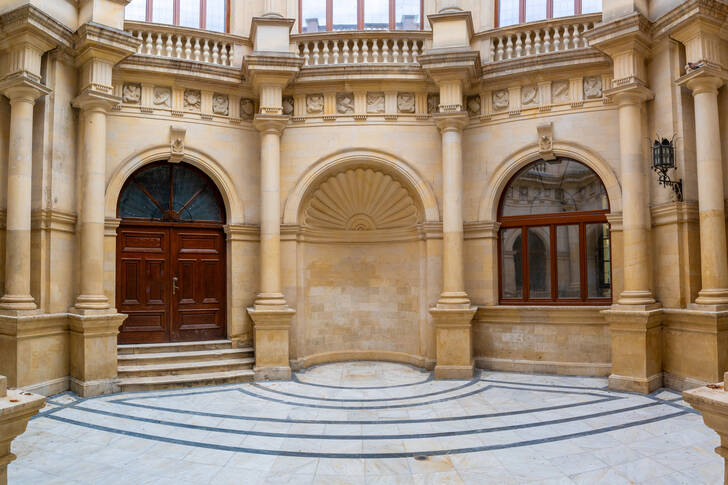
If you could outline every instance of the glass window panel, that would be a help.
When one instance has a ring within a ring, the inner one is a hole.
[[[421,15],[420,8],[420,0],[396,0],[395,7],[395,28],[398,30],[420,30],[420,19]]]
[[[501,285],[503,298],[523,298],[522,269],[522,249],[521,228],[509,228],[501,230]]]
[[[558,298],[581,298],[581,291],[579,233],[579,225],[563,225],[556,227],[557,253],[556,251],[557,264],[558,286]]]
[[[332,14],[333,30],[357,30],[357,0],[336,0],[332,6]]]
[[[152,21],[156,23],[171,24],[173,23],[173,0],[154,0],[152,4],[153,11],[152,12]]]
[[[146,21],[146,14],[147,0],[133,0],[125,7],[125,19],[129,20],[142,21]]]
[[[550,245],[549,226],[542,227],[532,227],[528,228],[528,260],[529,282],[529,299],[536,299],[551,298],[551,282],[550,271],[551,267],[550,256]]]
[[[178,211],[188,203],[196,193],[205,188],[206,182],[197,172],[184,166],[179,166],[174,168],[173,181],[173,190],[174,194],[173,201],[174,210]]]
[[[213,221],[222,222],[222,219],[217,199],[208,186],[203,189],[204,190],[191,201],[179,214],[181,220],[198,221]]]
[[[385,30],[389,29],[389,0],[365,0],[364,5],[364,28],[368,30]]]
[[[605,223],[586,224],[586,249],[588,292],[588,298],[607,298],[611,297],[611,258],[609,225]]]
[[[582,14],[601,12],[602,10],[602,0],[582,0]]]
[[[499,0],[499,26],[502,27],[512,25],[519,23],[519,0]]]
[[[526,0],[526,5],[525,18],[526,22],[541,20],[546,19],[547,9],[547,0]]]
[[[118,213],[118,217],[123,218],[162,219],[163,213],[141,189],[141,188],[131,181],[124,189],[120,197]]]
[[[324,31],[326,30],[326,0],[302,0],[301,12],[302,32],[306,33]]]
[[[570,16],[574,15],[575,11],[575,0],[553,0],[553,18],[559,17]]]
[[[227,16],[226,7],[226,0],[207,0],[206,4],[205,27],[206,30],[221,32],[226,32],[226,20]]]
[[[200,0],[180,0],[180,26],[199,28],[200,26]]]
[[[598,176],[584,164],[570,159],[558,159],[554,161],[539,161],[528,166],[516,175],[506,190],[501,207],[501,216],[509,216],[559,213],[568,212],[602,210],[609,207],[606,191]]]

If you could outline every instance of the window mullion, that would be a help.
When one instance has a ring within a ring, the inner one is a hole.
[[[153,18],[153,0],[147,0],[146,19],[147,22],[152,22]]]
[[[587,290],[587,279],[586,256],[586,224],[582,222],[579,225],[579,242],[580,286],[581,300],[585,301],[588,295]]]
[[[546,18],[551,19],[553,18],[553,4],[554,0],[547,0]]]
[[[389,29],[391,30],[395,30],[395,0],[389,0]]]
[[[519,23],[525,23],[526,15],[526,0],[519,0]]]
[[[574,10],[574,14],[576,15],[580,15],[582,12],[582,0],[573,0],[575,1]]]
[[[558,273],[557,275],[558,267],[557,260],[558,256],[557,252],[556,229],[556,225],[549,225],[550,235],[550,244],[551,286],[551,300],[556,301],[558,297]]]
[[[365,8],[364,1],[366,0],[357,0],[357,29],[361,31],[362,30],[364,30],[364,16]]]
[[[175,25],[179,25],[180,23],[180,0],[173,0],[173,24]]]
[[[205,30],[206,26],[206,0],[200,0],[200,28]]]
[[[333,29],[333,0],[326,0],[326,30],[328,31],[332,31]]]

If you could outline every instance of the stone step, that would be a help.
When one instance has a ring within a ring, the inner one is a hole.
[[[131,354],[122,354],[118,355],[118,362],[119,366],[165,364],[192,362],[200,362],[216,360],[226,360],[242,358],[253,358],[253,348],[225,348],[223,349],[202,350],[178,352],[147,353]]]
[[[197,362],[180,362],[164,364],[142,365],[123,365],[118,367],[118,374],[120,378],[159,376],[182,375],[219,372],[247,369],[251,369],[254,363],[254,358],[239,358],[241,359],[216,360]]]
[[[228,340],[216,340],[212,341],[190,342],[155,343],[151,344],[126,344],[117,346],[117,352],[121,355],[152,353],[176,352],[197,351],[223,349],[228,349],[232,348],[232,341]]]
[[[206,386],[245,382],[250,382],[254,380],[254,372],[250,369],[244,369],[221,372],[191,374],[121,378],[119,384],[123,392],[129,392],[170,389],[201,386]]]

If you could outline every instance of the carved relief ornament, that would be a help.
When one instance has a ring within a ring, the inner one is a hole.
[[[130,104],[139,104],[141,101],[141,84],[137,83],[124,83],[122,90],[122,99],[123,103]]]
[[[229,116],[229,98],[226,94],[215,93],[213,96],[212,109],[214,114],[225,116]]]
[[[354,98],[353,93],[337,93],[336,98],[336,105],[337,113],[342,114],[354,114]]]
[[[414,93],[405,92],[403,93],[398,93],[397,98],[397,107],[399,113],[415,113],[415,97]]]
[[[367,92],[367,113],[380,114],[385,112],[385,94],[382,92]]]
[[[323,94],[311,94],[306,96],[306,112],[310,114],[319,114],[323,113],[324,102],[324,98]]]
[[[509,105],[509,91],[506,89],[502,89],[493,92],[492,96],[493,96],[492,102],[494,110],[504,110],[508,109]]]
[[[153,103],[155,106],[162,107],[171,108],[171,88],[167,87],[154,87],[153,94]]]
[[[240,101],[240,118],[244,120],[252,120],[255,115],[255,107],[254,100],[249,98],[242,98]]]

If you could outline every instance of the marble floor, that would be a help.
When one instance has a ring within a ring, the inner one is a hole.
[[[131,484],[136,485],[387,484],[589,484],[668,484],[722,484],[723,462],[713,451],[719,439],[675,391],[663,390],[647,395],[608,391],[605,379],[535,375],[482,371],[469,381],[434,381],[429,373],[402,364],[355,362],[317,366],[299,373],[289,382],[263,382],[191,389],[120,394],[84,399],[67,392],[53,397],[12,446],[19,458],[9,466],[9,485]]]

